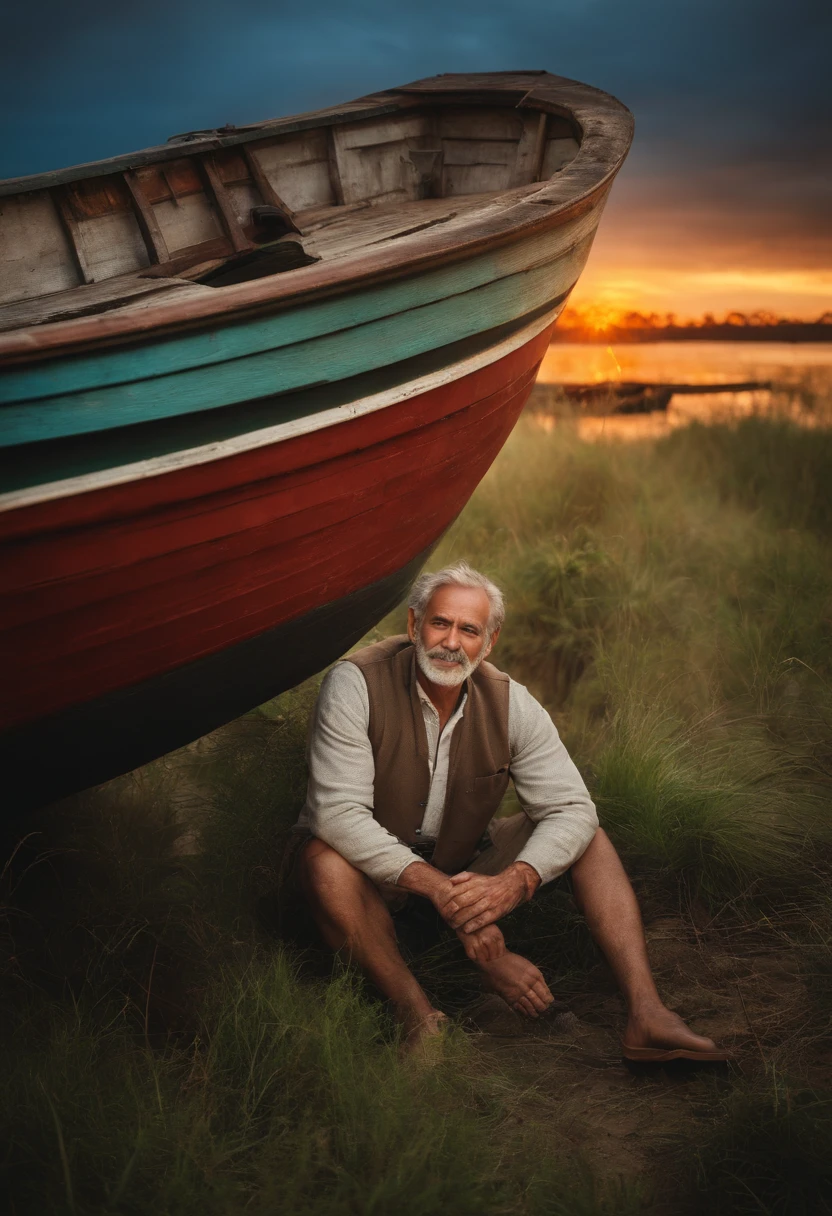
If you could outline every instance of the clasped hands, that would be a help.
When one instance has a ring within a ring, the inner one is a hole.
[[[521,903],[531,898],[541,880],[534,868],[522,862],[516,862],[495,876],[481,875],[465,871],[448,877],[425,862],[408,866],[398,880],[398,885],[429,898],[448,925],[456,931],[469,958],[476,962],[488,962],[500,957],[506,952],[503,935],[495,923]]]
[[[541,880],[532,866],[517,861],[495,876],[481,875],[465,871],[450,877],[451,890],[444,901],[436,900],[435,906],[450,927],[462,933],[471,934],[496,922],[520,904],[531,898]]]

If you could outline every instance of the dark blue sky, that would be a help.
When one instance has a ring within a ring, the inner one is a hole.
[[[46,0],[17,7],[3,18],[5,39],[0,50],[0,177],[31,173],[162,142],[175,132],[302,111],[439,72],[541,67],[603,87],[623,100],[637,116],[636,144],[614,192],[592,268],[609,275],[710,274],[754,274],[771,307],[788,306],[788,297],[809,293],[802,308],[811,312],[832,267],[829,50],[832,40],[832,5],[814,0],[576,0],[418,0],[414,3],[316,0],[291,5],[267,0],[151,0],[127,7],[108,0]]]

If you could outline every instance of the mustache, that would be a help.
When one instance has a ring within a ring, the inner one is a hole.
[[[441,660],[460,664],[464,664],[467,656],[465,656],[463,651],[459,650],[454,651],[448,650],[443,647],[436,647],[426,652],[428,658]]]

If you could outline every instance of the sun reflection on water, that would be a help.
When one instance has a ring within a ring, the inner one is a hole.
[[[536,426],[549,433],[564,423],[577,427],[580,437],[589,441],[657,438],[694,421],[707,422],[733,420],[755,413],[777,413],[809,426],[832,425],[832,344],[814,343],[796,344],[752,342],[673,342],[611,346],[556,343],[550,347],[542,363],[535,392],[527,410]],[[616,382],[713,386],[754,381],[772,384],[755,390],[673,394],[666,409],[644,414],[613,414],[591,405],[552,408],[557,399],[556,387],[546,395],[546,386],[610,383],[612,393]]]

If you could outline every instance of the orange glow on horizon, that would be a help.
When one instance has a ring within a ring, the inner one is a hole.
[[[781,317],[801,321],[815,321],[832,310],[832,270],[757,270],[725,266],[720,269],[677,269],[647,266],[638,269],[625,267],[606,256],[593,254],[570,300],[569,314],[579,313],[583,327],[600,333],[609,327],[624,323],[628,314],[674,316],[679,324],[695,323],[706,314],[722,316],[732,313],[766,315],[774,319]]]
[[[786,324],[822,323],[828,325],[832,336],[832,311],[807,317],[781,316],[763,308],[747,313],[737,309],[730,309],[716,313],[707,311],[697,316],[690,315],[681,317],[672,312],[662,313],[645,309],[616,307],[604,302],[578,303],[570,302],[559,323],[559,329],[580,331],[587,336],[598,339],[614,331],[664,329],[668,327],[689,328],[724,326],[740,329],[745,326],[775,326]]]

